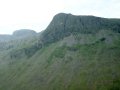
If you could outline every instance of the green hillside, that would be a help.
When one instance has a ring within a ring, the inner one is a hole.
[[[120,90],[120,19],[109,19],[91,16],[76,16],[69,14],[60,13],[55,16],[48,27],[42,32],[38,34],[34,32],[34,36],[30,31],[27,37],[20,38],[16,37],[14,40],[2,41],[0,45],[0,90]],[[19,32],[18,31],[16,35],[23,34],[23,30]]]

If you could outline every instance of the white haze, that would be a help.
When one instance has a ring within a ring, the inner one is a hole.
[[[62,12],[67,13],[71,13],[77,15],[91,15],[103,17],[110,18],[120,18],[120,0],[0,0],[0,34],[12,34],[13,31],[20,29],[32,29],[38,32],[45,29],[48,25],[52,19],[55,14]]]

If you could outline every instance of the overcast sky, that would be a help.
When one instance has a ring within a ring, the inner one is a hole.
[[[32,29],[38,32],[45,29],[48,25],[52,19],[55,14],[62,12],[67,13],[71,13],[75,15],[91,15],[103,17],[110,18],[120,18],[120,0],[0,0],[0,34],[10,34],[14,31],[20,29]]]

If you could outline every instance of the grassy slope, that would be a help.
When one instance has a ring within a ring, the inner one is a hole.
[[[30,58],[24,57],[18,60],[10,59],[6,57],[7,58],[2,58],[2,55],[0,58],[1,63],[0,64],[0,90],[119,90],[120,88],[120,38],[110,44],[108,44],[103,41],[99,41],[92,44],[86,44],[82,45],[78,44],[70,46],[62,45],[61,46],[61,42],[63,42],[63,40],[56,43],[51,44],[48,46],[41,49],[35,54]],[[94,39],[94,35],[92,39]]]

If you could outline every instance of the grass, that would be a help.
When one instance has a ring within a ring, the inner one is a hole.
[[[65,46],[67,45],[60,46],[61,42],[60,41],[56,43],[51,44],[37,51],[32,57],[28,58],[24,57],[15,59],[11,59],[7,57],[5,57],[5,55],[9,55],[9,52],[3,52],[5,53],[0,55],[0,62],[1,60],[0,67],[0,90],[120,90],[120,41],[118,40],[111,44],[107,44],[103,41],[96,42],[93,44],[86,44],[82,45],[78,44],[71,46]],[[4,59],[1,58],[4,57]]]

